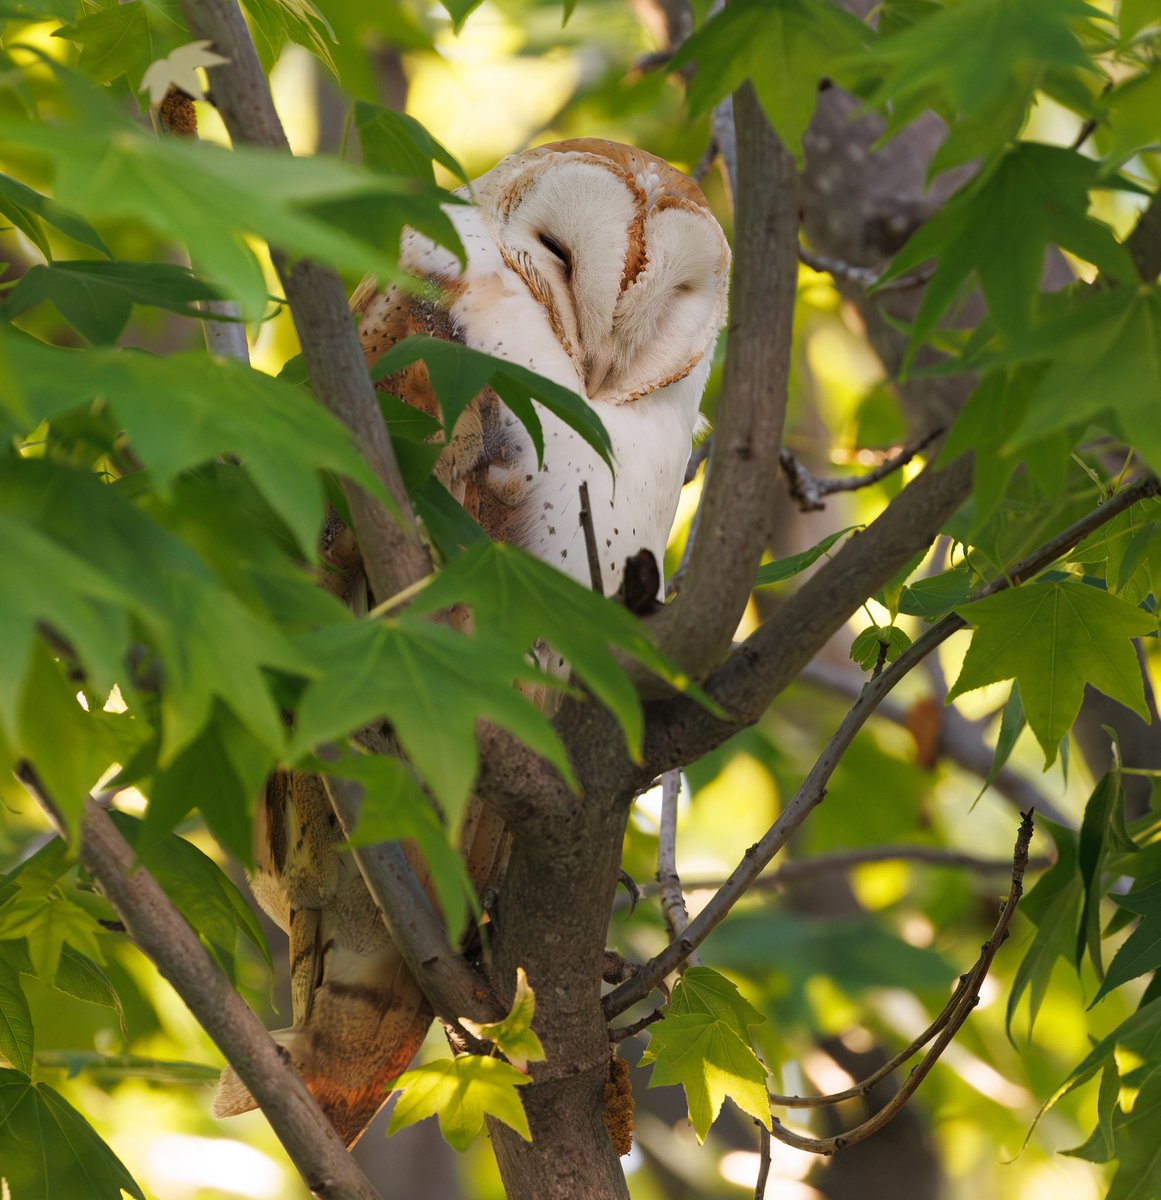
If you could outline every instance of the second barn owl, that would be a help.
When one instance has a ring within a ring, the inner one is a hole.
[[[696,183],[655,156],[627,145],[587,138],[546,145],[509,157],[461,193],[475,203],[447,208],[466,249],[467,264],[415,231],[405,233],[400,263],[430,286],[421,294],[363,284],[351,300],[369,366],[404,337],[419,332],[453,340],[531,369],[579,393],[596,412],[611,437],[615,475],[575,431],[541,408],[545,447],[542,467],[524,427],[493,392],[485,390],[462,415],[437,469],[441,479],[494,539],[513,542],[589,586],[590,576],[580,515],[579,484],[587,481],[604,589],[612,596],[620,586],[626,560],[646,548],[661,565],[716,340],[725,320],[730,256],[727,240]],[[290,936],[294,1026],[278,1034],[344,1140],[353,1142],[385,1099],[385,1085],[407,1068],[430,1024],[431,1011],[391,942],[351,859],[336,849],[340,839],[321,779],[292,773],[272,779],[259,815],[255,896]],[[504,831],[493,813],[474,802],[464,832],[464,855],[476,889],[497,884],[504,859]],[[439,407],[421,362],[386,380],[383,387],[436,417]],[[243,1111],[254,1103],[228,1070],[214,1110],[220,1115]]]

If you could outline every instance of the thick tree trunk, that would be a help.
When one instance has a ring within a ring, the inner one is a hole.
[[[535,1025],[548,1058],[532,1067],[533,1082],[521,1091],[533,1136],[531,1144],[500,1123],[490,1122],[495,1151],[509,1200],[629,1200],[624,1174],[603,1122],[604,1090],[611,1052],[600,1000],[601,964],[619,865],[629,801],[590,783],[581,796],[568,796],[562,812],[516,835],[496,924],[492,979],[505,998],[512,994],[517,966],[523,966],[536,995]],[[609,728],[603,714],[572,709],[584,723]]]

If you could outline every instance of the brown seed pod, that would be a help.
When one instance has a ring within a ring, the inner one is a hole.
[[[633,1115],[635,1104],[632,1088],[629,1063],[614,1053],[610,1060],[608,1081],[604,1084],[605,1107],[603,1119],[617,1153],[621,1156],[627,1155],[632,1148],[634,1124]]]
[[[193,97],[175,85],[171,84],[158,109],[158,113],[161,124],[167,132],[180,137],[197,138],[197,117]]]

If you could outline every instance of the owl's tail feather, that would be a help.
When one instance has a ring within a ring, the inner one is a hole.
[[[315,998],[315,1006],[305,1026],[275,1031],[271,1035],[286,1051],[340,1137],[349,1146],[354,1144],[387,1098],[387,1086],[410,1066],[433,1019],[431,1010],[421,996],[418,1008],[398,995],[376,993],[374,988],[359,989],[362,994],[328,994],[325,986]],[[233,1068],[228,1066],[222,1073],[213,1105],[214,1116],[234,1116],[257,1108],[256,1102]]]

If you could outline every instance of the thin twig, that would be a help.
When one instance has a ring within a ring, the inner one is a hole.
[[[879,286],[879,281],[884,273],[882,268],[860,267],[840,259],[815,253],[800,242],[798,252],[799,261],[817,272],[831,275],[836,282],[844,283],[864,293],[876,287],[879,293],[908,290],[924,285],[931,279],[933,271],[928,269],[907,274]]]
[[[1010,869],[1010,859],[976,855],[962,851],[931,846],[883,845],[841,851],[787,862],[775,870],[761,876],[754,882],[753,889],[774,890],[815,880],[821,876],[846,873],[862,865],[896,862],[908,862],[937,868],[962,869],[983,875],[1004,873]],[[686,891],[716,890],[724,884],[722,879],[686,879],[683,884]],[[1039,857],[1029,860],[1029,870],[1040,870],[1051,866],[1055,860],[1049,857]],[[646,895],[655,890],[647,887]]]
[[[327,1200],[380,1200],[377,1193],[342,1143],[283,1050],[276,1045],[261,1022],[248,1007],[151,873],[142,867],[133,850],[104,809],[91,796],[85,801],[80,859],[120,917],[134,943],[153,961],[238,1073],[264,1113],[312,1193]],[[29,768],[18,772],[23,783],[55,821],[60,810]]]
[[[587,482],[582,482],[579,487],[580,501],[579,521],[584,534],[592,590],[601,596],[605,595],[601,571],[599,553]]]
[[[754,1200],[764,1200],[768,1180],[772,1163],[772,1147],[770,1131],[761,1122],[757,1122],[759,1130],[759,1169],[755,1185]]]
[[[787,477],[791,496],[803,512],[824,510],[825,506],[823,497],[835,493],[859,490],[879,482],[908,464],[923,450],[944,432],[942,428],[935,428],[911,445],[902,447],[887,457],[877,466],[864,474],[844,477],[817,477],[807,470],[790,450],[783,448],[779,455],[780,466]]]
[[[827,783],[858,731],[893,687],[941,643],[968,623],[957,614],[950,614],[921,636],[876,678],[868,682],[792,799],[759,842],[750,847],[725,884],[680,935],[645,965],[635,977],[604,997],[605,1016],[611,1018],[645,996],[656,983],[678,967],[724,918],[808,816],[825,799]],[[1161,480],[1151,474],[1119,492],[971,597],[973,601],[1017,585],[1034,576],[1094,531],[1139,501],[1161,493]]]
[[[634,1036],[663,1018],[665,1014],[664,1005],[650,1012],[628,1025],[609,1030],[609,1042],[618,1043]]]
[[[936,708],[940,724],[938,743],[938,754],[985,781],[990,776],[995,752],[983,734],[988,721],[973,721],[963,716],[954,706]],[[1009,766],[1004,766],[992,781],[991,787],[1019,812],[1030,807],[1056,823],[1070,828],[1076,821],[1050,800],[1042,789]],[[843,696],[852,701],[859,696],[866,678],[860,673],[836,667],[820,659],[814,659],[800,674],[799,679],[810,686],[819,687]],[[877,715],[907,729],[910,706],[888,697],[878,706]],[[929,656],[924,665],[938,662],[934,656]]]
[[[713,440],[712,432],[692,451],[683,475],[683,485],[687,485],[693,481],[702,463],[706,461],[712,448]]]
[[[659,840],[657,880],[660,891],[661,910],[671,938],[678,938],[689,922],[688,914],[676,865],[676,835],[678,803],[680,792],[680,771],[675,769],[665,773],[662,778],[662,801]],[[686,965],[697,966],[702,964],[695,951],[686,961]]]
[[[1023,877],[1028,864],[1028,849],[1034,830],[1032,812],[1023,814],[1013,854],[1011,887],[991,936],[984,944],[977,962],[961,980],[951,999],[935,1022],[904,1052],[856,1087],[830,1097],[806,1098],[772,1097],[772,1104],[792,1100],[796,1108],[808,1103],[834,1103],[866,1093],[873,1084],[894,1070],[931,1037],[938,1034],[930,1049],[889,1102],[871,1117],[852,1129],[832,1137],[817,1139],[789,1132],[775,1117],[773,1136],[792,1147],[823,1155],[829,1155],[866,1139],[890,1122],[904,1106],[930,1071],[979,1002],[980,989],[997,952],[1008,936],[1009,925],[1023,892]]]

